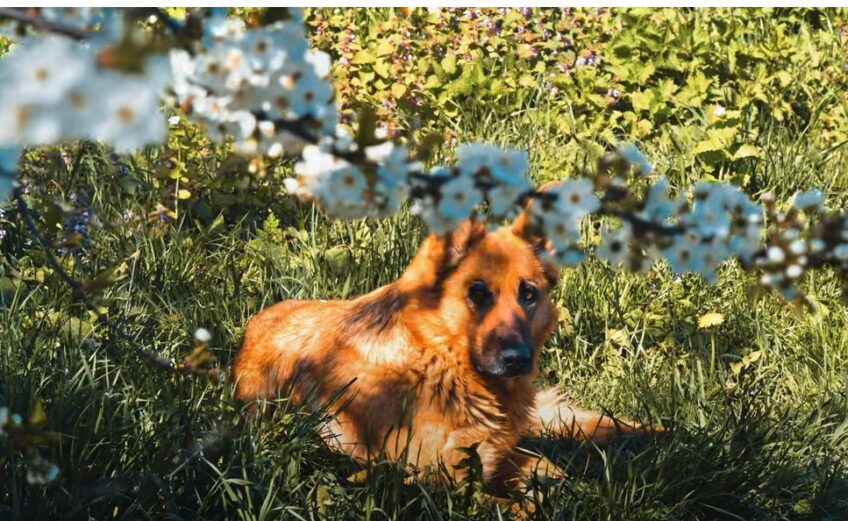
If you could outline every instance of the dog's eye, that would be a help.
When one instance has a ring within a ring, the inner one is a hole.
[[[473,281],[468,289],[467,296],[473,302],[475,306],[482,309],[490,306],[493,299],[491,291],[487,287],[485,283],[481,281]]]
[[[522,282],[519,288],[519,301],[524,305],[531,305],[537,302],[538,296],[538,290],[533,286],[529,284]]]

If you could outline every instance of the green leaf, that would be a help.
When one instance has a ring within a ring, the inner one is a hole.
[[[367,50],[363,49],[356,53],[353,58],[352,61],[353,64],[358,64],[373,63],[376,59],[373,54],[372,54]]]
[[[534,76],[530,74],[524,74],[520,76],[519,81],[520,86],[528,88],[536,87],[536,82]]]
[[[42,404],[40,400],[37,399],[34,404],[32,409],[27,419],[28,424],[31,428],[38,429],[44,426],[47,421],[47,417]]]
[[[456,56],[453,54],[449,54],[441,61],[441,65],[444,70],[446,74],[452,75],[456,72],[457,68],[456,63]]]
[[[394,83],[391,88],[392,95],[396,98],[401,98],[405,94],[407,89],[405,85],[401,83]]]
[[[378,57],[389,55],[393,52],[395,48],[387,39],[382,39],[377,47],[376,52]]]
[[[746,144],[742,144],[733,155],[733,160],[746,158],[751,157],[761,157],[761,150],[757,147],[752,145]]]
[[[641,92],[633,92],[631,95],[631,102],[635,110],[640,111],[648,111],[651,107],[654,100],[654,95],[650,90],[646,90]]]
[[[374,62],[373,67],[374,71],[382,78],[387,78],[390,76],[390,72],[389,68],[388,63],[382,60],[378,60]]]

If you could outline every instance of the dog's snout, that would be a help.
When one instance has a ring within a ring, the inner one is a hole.
[[[523,343],[512,343],[504,344],[501,354],[501,359],[503,363],[510,372],[522,372],[527,369],[531,361],[531,356],[529,347]]]

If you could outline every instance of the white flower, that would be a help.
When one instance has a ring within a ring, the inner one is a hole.
[[[767,251],[767,258],[770,263],[775,264],[779,264],[784,262],[786,258],[786,255],[783,249],[777,246],[770,246]]]
[[[329,77],[331,70],[331,59],[328,53],[312,49],[311,49],[305,54],[305,61],[311,66],[313,71],[318,77],[323,78]]]
[[[525,173],[529,165],[529,160],[526,152],[518,150],[498,150],[491,159],[488,165],[491,175],[495,180],[510,186],[516,186],[523,185],[526,180]]]
[[[699,264],[702,260],[698,250],[700,243],[700,237],[693,234],[683,234],[675,237],[671,246],[667,251],[663,252],[663,256],[670,264],[674,273],[679,275],[690,271],[701,272],[703,267]]]
[[[204,33],[203,38],[203,42],[206,47],[210,48],[215,44],[225,40],[233,40],[238,39],[243,35],[245,28],[244,20],[239,17],[227,18],[227,8],[209,8],[210,12],[210,16],[204,21],[203,26]]]
[[[211,340],[212,336],[210,332],[206,329],[201,327],[196,330],[194,336],[195,340],[200,343],[207,343]]]
[[[713,115],[717,117],[721,117],[726,114],[726,109],[722,106],[719,105],[715,107],[713,111]]]
[[[300,177],[301,185],[299,189],[299,194],[313,197],[322,190],[324,184],[329,178],[329,174],[335,169],[343,167],[347,163],[332,155],[321,150],[321,148],[315,145],[307,145],[302,152],[302,160],[296,163],[294,169],[295,173]]]
[[[57,478],[59,474],[59,470],[57,466],[36,453],[27,463],[27,474],[26,479],[29,484],[38,485],[45,485],[51,482]]]
[[[848,261],[848,244],[844,243],[840,244],[833,249],[833,256],[838,260],[842,262]]]
[[[602,229],[601,236],[601,242],[597,251],[597,255],[600,259],[605,260],[612,266],[616,267],[624,263],[628,257],[628,245],[632,237],[632,228],[630,224],[625,222],[622,227],[614,231],[610,232],[606,226]]]
[[[820,190],[814,188],[803,192],[795,193],[792,204],[796,209],[808,211],[819,211],[823,209],[824,197]]]
[[[521,197],[528,192],[530,187],[528,181],[527,185],[509,186],[511,185],[500,185],[493,188],[488,191],[487,196],[492,213],[496,216],[508,216],[511,210],[513,210]]]
[[[378,216],[396,212],[409,191],[409,173],[422,170],[422,164],[416,161],[410,162],[407,149],[403,146],[398,146],[388,141],[382,144],[365,148],[365,154],[369,161],[377,163],[377,180],[373,188],[375,200],[379,207]]]
[[[456,228],[463,219],[454,219],[448,218],[440,214],[433,200],[429,197],[422,200],[416,200],[413,204],[411,208],[412,213],[416,215],[420,215],[427,225],[431,234],[445,234]]]
[[[729,245],[729,251],[741,259],[743,263],[750,263],[754,255],[761,249],[761,234],[762,228],[761,224],[748,222],[742,230],[738,231],[730,238]]]
[[[289,96],[289,109],[294,117],[297,118],[309,115],[317,118],[320,114],[318,107],[328,104],[332,95],[332,88],[327,81],[320,78],[312,74],[306,74],[298,79]]]
[[[574,214],[565,214],[557,212],[545,212],[542,216],[542,224],[545,237],[551,241],[557,250],[563,250],[580,239],[579,220]]]
[[[254,71],[269,71],[281,69],[286,59],[286,51],[284,40],[280,38],[279,32],[275,31],[271,26],[248,31],[244,36],[240,43],[241,47],[247,58],[248,62]]]
[[[438,205],[438,210],[441,215],[449,219],[460,220],[467,218],[472,210],[482,199],[482,195],[475,185],[475,180],[469,176],[461,175],[450,180],[441,186],[440,191],[440,197]]]
[[[577,246],[573,244],[564,249],[557,249],[554,253],[554,260],[558,266],[573,266],[582,262],[584,258],[583,252],[577,248]]]
[[[805,240],[799,239],[795,239],[789,244],[788,248],[791,253],[796,256],[802,255],[806,253],[807,249],[807,244]]]
[[[105,97],[102,101],[103,119],[94,125],[93,136],[113,144],[117,152],[127,152],[149,144],[161,142],[167,137],[167,126],[164,116],[159,109],[159,97],[157,92],[149,88],[145,79],[134,79],[117,75],[111,78],[112,87],[104,93]]]
[[[785,273],[787,278],[792,279],[796,279],[800,277],[803,273],[803,269],[800,265],[796,264],[792,264],[786,268]]]
[[[62,136],[62,123],[61,118],[57,117],[59,113],[55,108],[32,105],[8,105],[0,99],[0,145],[33,145],[58,141]]]
[[[92,73],[93,63],[90,52],[79,43],[60,36],[49,35],[34,39],[28,39],[0,61],[0,79],[6,90],[3,97],[19,104],[37,103],[43,105],[48,105],[60,101],[67,91]]]
[[[363,193],[367,187],[367,183],[365,177],[355,166],[347,164],[344,167],[333,170],[323,199],[331,201],[335,204],[352,205],[358,204],[363,202]]]
[[[642,175],[648,175],[653,171],[653,167],[644,154],[632,143],[628,143],[616,146],[616,151],[621,158],[627,162],[637,167]]]
[[[686,223],[695,227],[698,233],[704,237],[716,236],[722,238],[727,238],[731,230],[732,220],[730,211],[740,206],[739,193],[732,186],[706,183],[697,183],[693,189],[696,199],[692,213],[682,220]]]
[[[700,274],[709,284],[715,282],[716,271],[722,262],[727,259],[729,252],[723,241],[719,239],[715,238],[713,240],[699,243],[693,250],[693,257],[689,267],[689,271]]]
[[[600,201],[594,194],[594,188],[591,180],[585,178],[567,180],[550,189],[549,192],[557,196],[555,207],[559,213],[568,214],[578,217],[597,211],[600,207]]]
[[[644,218],[652,222],[662,223],[679,213],[684,203],[683,197],[681,196],[674,200],[670,200],[668,196],[668,184],[665,177],[661,177],[649,188],[644,207],[641,213]]]
[[[459,145],[456,150],[457,162],[457,166],[461,174],[471,176],[476,175],[480,169],[489,166],[492,157],[498,153],[498,149],[494,145],[483,143],[470,143]]]

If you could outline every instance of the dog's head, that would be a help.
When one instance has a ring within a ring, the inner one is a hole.
[[[462,349],[467,349],[468,360],[477,372],[488,377],[516,377],[535,373],[536,363],[541,346],[553,329],[558,314],[548,295],[559,277],[556,267],[545,259],[545,241],[528,230],[525,213],[512,224],[490,232],[479,222],[467,221],[451,234],[428,238],[423,251],[426,261],[418,265],[434,273],[433,287],[437,288],[431,304],[454,338],[464,338]]]

